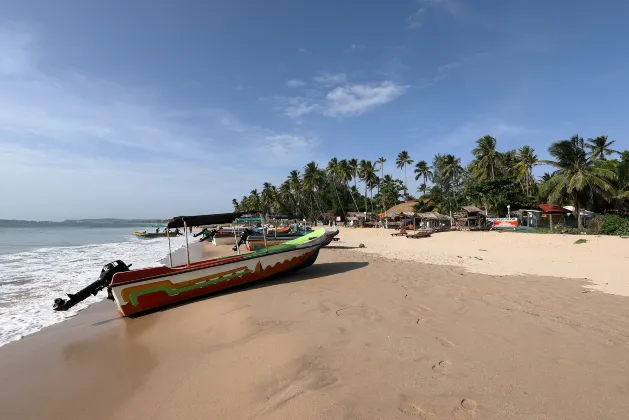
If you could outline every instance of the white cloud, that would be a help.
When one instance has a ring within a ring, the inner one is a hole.
[[[397,84],[391,81],[384,81],[379,83],[349,84],[334,87],[326,92],[313,91],[309,97],[284,97],[278,96],[267,99],[275,104],[276,109],[280,110],[285,115],[299,121],[306,115],[315,114],[337,118],[357,116],[395,100],[405,93],[409,86]],[[345,78],[337,75],[321,76],[321,83],[331,80],[340,81]]]
[[[423,25],[423,17],[426,11],[424,7],[421,7],[407,17],[407,22],[406,29],[412,30],[421,28]]]
[[[417,5],[417,9],[406,18],[406,29],[411,30],[415,30],[420,28],[423,26],[428,10],[435,9],[439,9],[447,11],[452,16],[456,17],[461,13],[462,5],[459,1],[453,0],[416,0]]]
[[[289,98],[285,100],[286,104],[284,110],[285,115],[291,118],[298,119],[303,116],[311,113],[317,110],[320,106],[315,103],[312,103],[305,99],[300,97],[293,98]]]
[[[357,116],[394,100],[401,96],[409,86],[398,85],[390,81],[372,84],[358,84],[348,85],[336,88],[327,94],[323,114],[332,117],[336,117]]]
[[[335,74],[325,73],[318,76],[313,77],[313,80],[317,83],[329,87],[335,86],[343,84],[347,82],[347,77],[345,73],[337,73]]]
[[[286,82],[287,87],[294,88],[298,88],[306,85],[307,84],[303,81],[298,79],[291,79]]]
[[[286,160],[310,152],[318,143],[316,139],[300,135],[277,134],[265,137],[260,148],[261,153],[272,156],[271,161],[281,164],[286,163]]]

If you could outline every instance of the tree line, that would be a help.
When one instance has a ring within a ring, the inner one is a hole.
[[[573,205],[577,214],[583,208],[602,213],[610,211],[623,212],[629,207],[629,151],[620,152],[612,148],[615,142],[604,136],[584,140],[579,134],[553,143],[547,148],[552,160],[540,160],[532,147],[525,145],[516,150],[498,151],[496,138],[487,135],[477,140],[472,152],[473,160],[466,166],[461,165],[461,158],[451,154],[436,154],[430,163],[426,160],[414,161],[407,150],[400,151],[394,163],[395,167],[403,171],[404,179],[398,179],[386,173],[387,159],[381,157],[375,160],[342,159],[332,158],[324,168],[313,162],[306,164],[302,171],[292,170],[279,187],[265,181],[260,190],[254,189],[240,200],[233,198],[232,203],[236,211],[261,210],[268,213],[289,214],[312,220],[326,220],[333,216],[342,216],[351,211],[379,213],[405,200],[416,198],[408,191],[408,171],[419,182],[417,211],[437,211],[447,214],[467,204],[487,209],[489,213],[497,216],[507,214],[507,204],[514,210],[521,208],[535,208],[541,203]],[[539,165],[550,165],[554,170],[536,178],[532,169]]]

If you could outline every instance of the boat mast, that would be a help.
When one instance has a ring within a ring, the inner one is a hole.
[[[263,238],[266,251],[268,254],[268,246],[267,242],[265,228],[264,230],[265,220],[264,216],[261,212],[260,217],[262,222],[262,226]]]
[[[240,247],[238,242],[239,242],[236,232],[236,231],[238,224],[238,218],[236,218],[235,222],[235,226],[233,222],[232,225],[232,227],[236,244],[237,250],[237,254],[240,255]]]
[[[166,230],[168,242],[169,256],[170,267],[172,268],[173,266],[172,260],[171,245],[169,232],[169,228],[167,226]]]
[[[190,264],[189,248],[188,237],[187,224],[185,219],[183,220],[184,226],[185,235],[186,243],[186,252],[187,262],[187,266],[191,265]]]

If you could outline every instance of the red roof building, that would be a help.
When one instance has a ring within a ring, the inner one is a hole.
[[[564,214],[569,213],[569,211],[558,205],[554,204],[540,204],[539,207],[544,213],[559,214]]]

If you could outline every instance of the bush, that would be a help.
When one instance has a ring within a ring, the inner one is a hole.
[[[602,217],[598,216],[589,221],[587,225],[587,230],[589,234],[592,234],[597,235],[601,233],[603,224],[603,220]]]
[[[601,233],[607,235],[625,236],[629,236],[629,218],[625,218],[617,215],[607,214],[602,217],[602,226]]]

